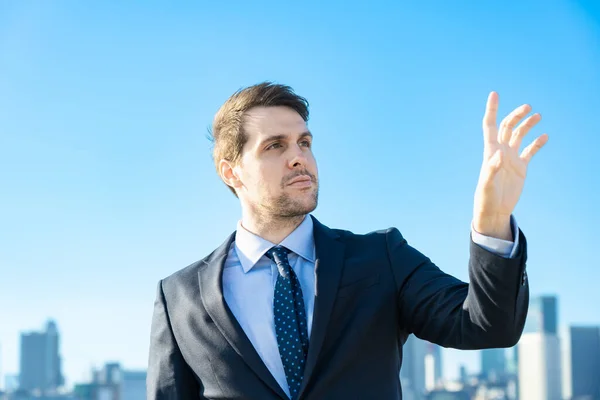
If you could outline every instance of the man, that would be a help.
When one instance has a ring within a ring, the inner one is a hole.
[[[148,399],[402,399],[399,377],[403,344],[410,333],[441,346],[463,349],[477,349],[514,346],[520,338],[527,313],[526,240],[511,214],[520,196],[531,157],[547,142],[547,134],[539,137],[519,155],[522,138],[542,118],[536,113],[517,125],[531,111],[527,104],[516,109],[497,126],[498,95],[490,93],[483,122],[484,156],[474,202],[469,265],[470,285],[442,272],[428,258],[410,246],[396,228],[361,235],[326,227],[309,214],[318,206],[318,170],[312,151],[313,136],[307,127],[308,103],[288,86],[263,83],[236,92],[219,110],[213,122],[214,160],[219,176],[239,199],[243,215],[235,231],[210,255],[159,282],[153,315],[147,384]]]

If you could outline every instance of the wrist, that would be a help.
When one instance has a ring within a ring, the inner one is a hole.
[[[511,215],[493,215],[495,216],[476,214],[473,216],[473,229],[477,232],[483,235],[495,238],[509,241],[513,241],[513,236],[511,226]]]

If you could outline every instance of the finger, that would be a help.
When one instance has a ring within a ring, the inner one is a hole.
[[[498,137],[498,141],[501,143],[508,143],[512,134],[514,128],[517,124],[520,121],[531,111],[531,107],[527,104],[524,104],[511,112],[508,116],[504,118],[500,125]]]
[[[534,155],[546,144],[549,138],[548,134],[544,134],[534,140],[530,145],[525,148],[521,154],[520,158],[527,162],[529,162]]]
[[[488,182],[492,180],[496,175],[501,168],[503,161],[504,156],[502,150],[498,149],[487,162],[487,167],[482,177],[484,182]]]
[[[541,114],[537,113],[529,117],[518,126],[514,131],[510,139],[509,144],[510,147],[518,150],[520,147],[523,139],[527,134],[530,130],[534,126],[541,120]]]
[[[497,140],[497,113],[499,101],[499,95],[495,92],[491,92],[488,97],[484,116],[482,126],[483,124],[484,142],[487,143],[495,143]]]

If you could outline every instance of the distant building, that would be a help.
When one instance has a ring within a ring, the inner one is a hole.
[[[121,383],[120,388],[120,400],[146,400],[146,379],[147,373],[144,371],[123,371]]]
[[[121,375],[122,371],[119,363],[111,362],[113,363],[106,363],[102,369],[98,370],[93,373],[94,377],[94,383],[100,383],[106,385],[119,385],[121,381]]]
[[[459,375],[460,381],[462,384],[466,384],[468,381],[468,374],[466,366],[463,364],[461,364],[459,368]]]
[[[69,394],[65,394],[61,395],[62,394],[48,395],[35,395],[29,394],[23,391],[19,391],[7,396],[5,400],[80,400],[80,399]]]
[[[439,387],[442,383],[443,379],[442,360],[442,348],[438,345],[430,342],[424,341],[425,348],[426,364],[426,382],[430,382],[434,386],[426,389],[430,390]],[[427,365],[429,361],[431,365]]]
[[[82,400],[93,400],[95,397],[95,385],[92,383],[81,383],[79,384],[75,384],[73,392],[77,399]]]
[[[554,335],[558,335],[557,322],[558,318],[557,303],[558,301],[556,296],[538,296],[530,299],[528,314],[524,329],[524,333],[532,333],[530,332],[542,333]]]
[[[518,346],[514,346],[514,347],[507,349],[507,355],[506,372],[511,375],[516,375],[518,371]]]
[[[446,390],[437,390],[427,393],[426,400],[472,400],[472,395],[469,391],[465,390],[452,391]]]
[[[524,333],[519,343],[519,365],[518,369],[519,391],[519,399],[530,400],[562,400],[561,374],[561,366],[560,343],[557,335],[552,335],[541,333]]]
[[[400,380],[402,385],[403,397],[406,400],[423,400],[426,389],[425,362],[425,357],[427,353],[426,348],[426,342],[413,336],[415,335],[410,335],[403,347],[403,358],[400,373]]]
[[[60,341],[57,327],[55,321],[48,321],[45,332],[30,332],[21,334],[19,389],[40,395],[54,393],[65,383],[61,371],[61,360],[59,350]]]
[[[562,351],[563,399],[591,399],[595,400],[600,399],[600,327],[582,327],[572,326],[565,331],[561,338]]]
[[[484,379],[489,380],[497,380],[503,378],[506,373],[506,352],[504,348],[496,348],[492,349],[485,349],[480,352],[481,356],[481,374]]]
[[[541,296],[531,299],[525,329],[518,345],[518,386],[519,398],[525,400],[562,400],[561,350],[559,337],[557,331],[558,320],[557,313],[557,298],[553,296]]]
[[[119,363],[106,363],[104,367],[98,370],[92,371],[93,378],[92,382],[75,385],[74,392],[78,400],[146,400],[146,371],[130,371],[122,369]]]
[[[10,393],[14,392],[14,391],[18,390],[19,386],[19,379],[18,375],[12,375],[6,374],[4,377],[5,382],[4,384],[5,392]]]

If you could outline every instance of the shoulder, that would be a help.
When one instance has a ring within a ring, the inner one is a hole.
[[[364,244],[379,242],[386,242],[390,240],[404,240],[403,236],[396,227],[388,227],[388,228],[370,231],[366,233],[355,233],[347,230],[339,229],[330,229],[340,238],[338,239],[349,244],[359,244],[366,243]]]
[[[338,240],[346,245],[346,250],[351,252],[363,252],[367,249],[369,253],[373,252],[388,253],[394,248],[407,242],[396,227],[387,227],[389,228],[375,230],[364,233],[357,233],[341,229],[332,229],[330,230],[338,236]]]
[[[158,283],[158,290],[168,303],[178,302],[183,297],[188,297],[198,290],[199,286],[199,281],[198,274],[201,268],[206,266],[204,260],[199,260],[161,279]]]
[[[198,271],[206,265],[204,258],[195,262],[185,267],[178,270],[170,275],[167,276],[162,279],[163,285],[169,285],[173,284],[177,285],[185,282],[189,282],[192,278],[197,277]]]
[[[200,271],[212,265],[222,257],[226,257],[232,245],[235,236],[232,233],[223,244],[201,259],[192,263],[185,267],[180,269],[161,280],[161,284],[165,292],[169,292],[175,290],[179,290],[186,287],[197,288],[199,281],[199,275]]]
[[[204,258],[188,265],[159,280],[156,287],[156,301],[161,303],[170,312],[177,310],[181,311],[189,308],[192,304],[196,305],[202,303],[201,296],[201,284],[200,275],[211,266],[207,263],[213,256],[214,252]]]

